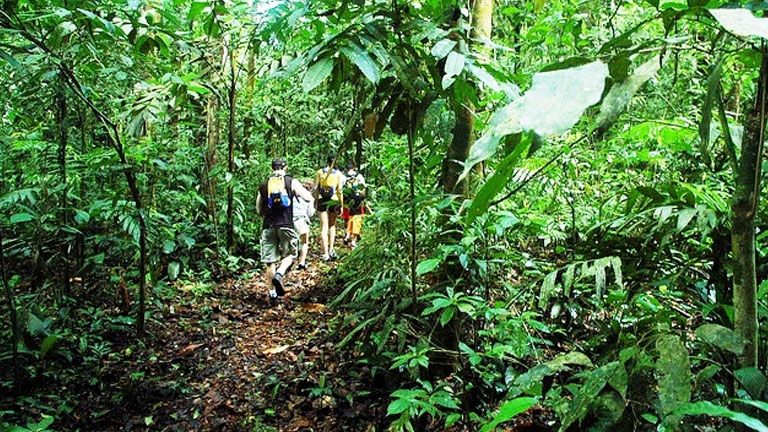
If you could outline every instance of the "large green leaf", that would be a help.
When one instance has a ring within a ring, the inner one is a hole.
[[[432,258],[419,262],[416,271],[419,276],[430,272],[437,268],[443,260],[438,258]]]
[[[475,164],[491,157],[497,150],[499,140],[506,135],[528,131],[532,131],[543,137],[562,134],[572,127],[579,119],[586,108],[599,102],[605,84],[605,80],[609,73],[607,65],[599,61],[572,68],[538,73],[533,76],[531,88],[522,96],[499,110],[492,116],[487,129],[471,148],[461,178],[465,177]]]
[[[725,407],[714,404],[708,401],[700,401],[700,402],[680,404],[672,413],[677,416],[692,415],[703,415],[728,418],[732,420],[743,424],[756,431],[763,432],[768,432],[768,427],[759,420],[740,412],[733,411]]]
[[[50,350],[59,340],[59,336],[52,334],[46,337],[41,344],[40,351],[40,356],[45,357]]]
[[[467,221],[469,225],[479,216],[487,211],[491,201],[501,192],[508,183],[514,174],[514,168],[522,154],[527,150],[530,139],[524,139],[519,142],[512,153],[503,159],[496,168],[495,172],[482,187],[474,198],[470,207],[467,213]]]
[[[354,43],[350,43],[348,46],[341,48],[341,52],[360,69],[360,70],[371,82],[376,83],[379,81],[380,75],[380,71],[378,66],[371,56],[358,45]]]
[[[623,364],[619,362],[611,362],[591,372],[583,386],[579,390],[573,399],[563,419],[559,431],[564,432],[575,422],[582,419],[586,414],[589,406],[602,390],[608,382],[622,382],[625,378],[614,379],[614,375],[619,374],[626,376],[626,371]]]
[[[175,261],[171,263],[170,263],[167,270],[169,279],[173,281],[177,279],[179,275],[180,271],[180,263]]]
[[[17,213],[10,216],[10,223],[13,224],[27,222],[36,219],[36,216],[33,215],[29,213]]]
[[[522,110],[520,122],[524,130],[531,130],[544,137],[564,133],[577,122],[586,108],[599,102],[609,73],[607,65],[601,62],[595,62],[568,69],[558,70],[536,74],[532,80],[532,87],[524,94],[525,103]]]
[[[2,50],[0,50],[0,58],[4,59],[6,61],[12,66],[16,69],[22,72],[24,68],[21,65],[13,56],[6,52]]]
[[[552,375],[559,372],[569,370],[569,366],[573,365],[589,367],[594,367],[589,358],[583,353],[573,351],[566,354],[562,354],[549,361],[536,366],[525,373],[518,376],[515,380],[515,384],[528,393],[534,394],[536,388],[540,386],[544,377]]]
[[[646,82],[654,76],[660,67],[660,56],[655,56],[643,64],[630,76],[623,81],[613,86],[603,100],[597,122],[600,127],[604,127],[614,122],[618,117],[628,106],[632,98],[642,86]]]
[[[747,342],[743,338],[732,330],[716,324],[704,324],[696,329],[695,333],[698,338],[717,347],[731,352],[737,355],[741,355]]]
[[[739,382],[747,391],[751,397],[758,399],[760,398],[766,386],[767,380],[764,374],[758,369],[754,367],[746,367],[734,371],[734,375],[738,380]]]
[[[333,69],[334,61],[332,57],[324,57],[316,62],[307,69],[302,82],[302,86],[305,91],[308,92],[315,88],[330,75]]]
[[[711,9],[710,12],[719,23],[728,31],[740,36],[756,36],[768,39],[768,18],[756,18],[748,9]]]
[[[445,66],[445,75],[443,76],[442,83],[443,88],[449,87],[454,81],[457,76],[460,75],[464,68],[465,62],[465,56],[462,54],[452,50],[448,55]]]
[[[492,421],[486,424],[481,428],[481,432],[489,432],[495,429],[500,424],[509,420],[526,411],[536,403],[536,399],[528,397],[520,397],[507,402],[501,407],[498,414],[494,417]]]
[[[682,420],[682,415],[674,411],[680,406],[690,401],[691,393],[690,374],[690,362],[687,351],[678,337],[674,335],[664,335],[657,340],[656,347],[659,357],[655,365],[659,375],[658,379],[659,399],[665,425],[674,427]]]
[[[441,59],[448,55],[453,49],[456,46],[457,42],[453,40],[449,39],[443,39],[434,45],[431,50],[431,54],[437,58],[437,59]]]
[[[702,108],[701,116],[701,120],[699,124],[700,148],[707,164],[709,165],[711,158],[709,145],[712,134],[712,110],[714,106],[715,98],[719,97],[720,89],[720,79],[723,71],[721,58],[712,69],[707,79],[707,91]]]

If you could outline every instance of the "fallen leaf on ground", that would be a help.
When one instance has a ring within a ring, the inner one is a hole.
[[[267,349],[262,351],[263,354],[267,355],[280,353],[288,349],[290,345],[281,345],[279,346]]]
[[[201,344],[191,344],[187,346],[178,352],[178,356],[186,356],[191,354],[197,350],[199,348],[205,345],[204,343],[199,343]]]
[[[326,305],[319,303],[305,303],[301,308],[302,311],[311,312],[318,312],[323,311],[328,308],[327,307]]]

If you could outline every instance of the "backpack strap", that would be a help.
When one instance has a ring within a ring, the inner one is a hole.
[[[284,176],[285,188],[287,193],[290,198],[292,199],[294,195],[292,188],[293,177],[286,175]]]

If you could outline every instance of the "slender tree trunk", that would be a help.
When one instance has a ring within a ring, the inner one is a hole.
[[[414,105],[411,101],[408,108],[408,124],[407,135],[409,154],[409,172],[410,202],[410,217],[411,251],[410,269],[411,289],[414,303],[418,302],[418,295],[416,282],[417,252],[416,209],[415,190],[414,157]]]
[[[216,223],[215,207],[217,183],[211,174],[216,164],[217,149],[220,136],[220,126],[218,116],[218,100],[215,94],[211,94],[208,98],[206,113],[206,128],[207,134],[206,138],[205,165],[205,183],[207,210],[208,215],[212,218],[215,225]]]
[[[254,49],[250,48],[248,53],[247,90],[247,105],[249,108],[252,104],[255,85],[255,56]],[[249,111],[243,119],[243,136],[241,146],[246,159],[250,158],[250,145],[249,145],[253,123],[253,120]]]
[[[63,227],[68,224],[68,192],[67,163],[66,159],[68,138],[67,100],[64,90],[66,83],[62,82],[61,88],[56,97],[56,120],[58,128],[58,138],[59,142],[58,151],[58,159],[62,184],[63,188],[60,201],[59,232],[63,234]],[[60,248],[60,257],[63,269],[62,276],[62,283],[65,295],[69,296],[71,292],[70,282],[69,245],[66,241],[62,241]]]
[[[84,113],[80,112],[79,116],[80,120],[80,155],[82,159],[86,153],[87,147],[86,148],[88,129],[88,116]],[[81,269],[85,263],[85,255],[86,251],[85,236],[84,232],[79,232],[76,236],[77,262],[76,269]],[[86,187],[87,181],[86,175],[87,171],[86,169],[80,177],[80,186],[79,197],[83,202],[87,202],[86,197],[87,191]],[[81,275],[81,286],[84,286],[85,282],[83,275]]]
[[[758,329],[757,310],[757,290],[755,260],[755,220],[759,196],[762,161],[763,143],[765,139],[766,107],[766,90],[768,86],[768,58],[764,46],[756,95],[754,104],[745,117],[744,135],[738,165],[735,169],[735,190],[731,208],[732,228],[733,282],[734,329],[747,343],[743,353],[737,357],[737,363],[740,368],[757,366]]]
[[[463,167],[458,163],[466,160],[474,140],[474,108],[471,101],[467,100],[458,101],[454,109],[456,117],[456,123],[453,130],[453,137],[443,162],[440,184],[445,193],[466,195],[468,189],[466,181],[458,182]],[[475,0],[472,9],[472,29],[471,34],[473,39],[490,39],[492,28],[492,22],[493,0]]]
[[[228,143],[228,172],[231,177],[228,183],[227,194],[227,215],[226,238],[227,250],[231,255],[234,251],[234,187],[235,165],[234,157],[235,153],[235,125],[236,103],[236,54],[234,48],[229,51],[230,75],[230,83],[228,91],[229,114]]]

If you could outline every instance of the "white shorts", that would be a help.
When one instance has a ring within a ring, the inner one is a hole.
[[[294,228],[298,233],[300,235],[304,235],[309,233],[310,231],[309,219],[302,217],[294,220]]]

